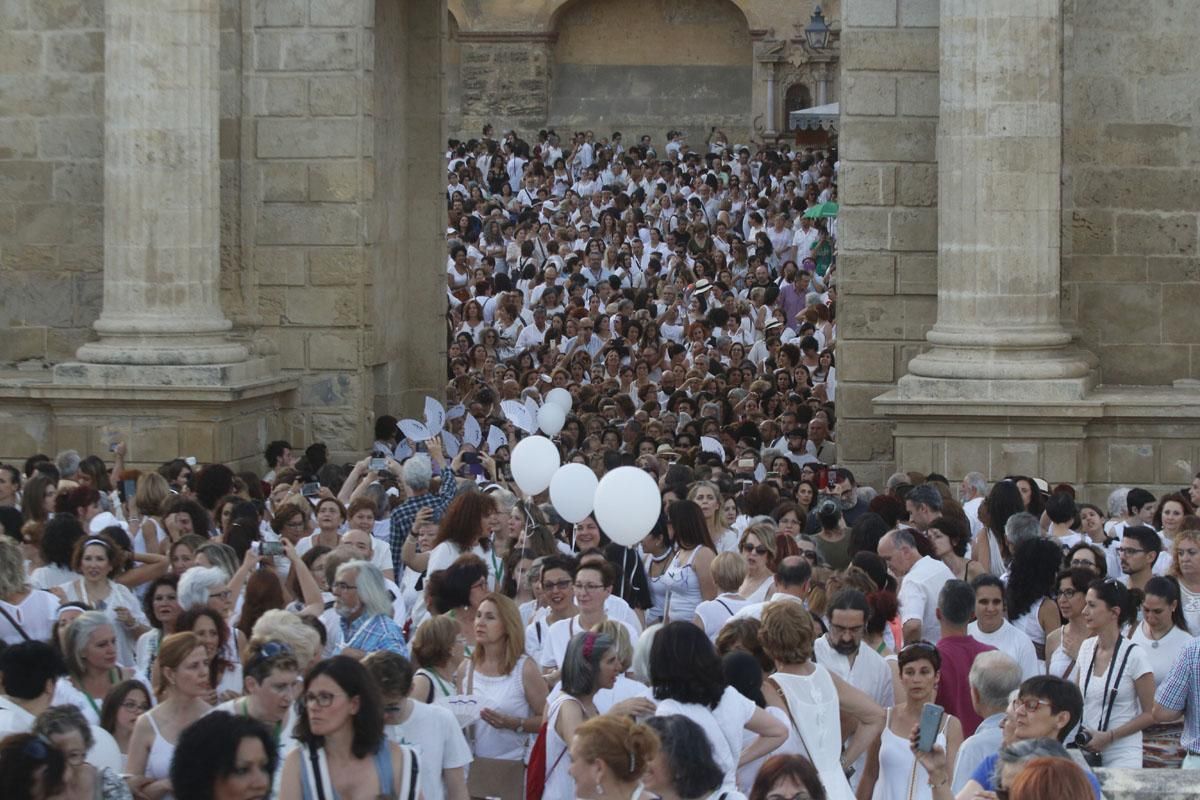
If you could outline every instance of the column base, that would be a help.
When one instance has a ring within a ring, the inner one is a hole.
[[[898,380],[896,395],[905,400],[918,402],[923,399],[973,401],[1006,401],[1022,403],[1063,402],[1082,399],[1098,384],[1097,359],[1092,353],[1071,346],[1061,347],[988,348],[935,344],[932,349],[915,357],[909,362],[908,374]]]
[[[236,364],[197,366],[130,366],[66,363],[55,366],[52,381],[32,380],[26,372],[0,376],[0,461],[18,462],[33,452],[57,452],[68,448],[108,458],[108,444],[117,439],[127,442],[127,467],[150,471],[172,458],[193,456],[201,463],[226,463],[236,469],[265,470],[262,453],[270,440],[296,438],[299,427],[296,415],[298,380],[280,376],[274,358],[259,358]]]
[[[170,338],[158,339],[151,337],[104,337],[101,341],[84,344],[77,352],[77,358],[82,362],[100,365],[212,365],[230,364],[246,360],[249,354],[247,348],[222,337],[197,336],[194,341],[181,341],[173,334]]]

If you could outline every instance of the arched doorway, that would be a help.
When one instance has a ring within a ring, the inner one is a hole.
[[[801,83],[798,83],[790,85],[786,91],[784,102],[784,120],[787,121],[791,112],[812,107],[812,97],[811,92],[807,86]]]
[[[627,127],[626,140],[631,141],[638,132],[655,132],[658,139],[666,128],[684,129],[696,148],[714,124],[733,133],[749,129],[752,88],[752,49],[747,18],[731,0],[574,0],[559,10],[551,24],[558,37],[554,46],[549,121],[565,136],[575,129],[594,129],[598,137]]]

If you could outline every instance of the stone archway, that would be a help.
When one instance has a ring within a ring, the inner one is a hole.
[[[794,83],[787,88],[784,98],[784,115],[785,125],[791,112],[812,107],[812,94],[808,86],[802,83]]]
[[[678,128],[687,131],[697,146],[713,124],[732,131],[748,129],[752,92],[752,47],[749,24],[743,11],[731,0],[572,0],[559,8],[549,22],[554,36],[548,121],[564,134],[573,129],[594,129],[598,135],[634,126],[638,133]],[[596,36],[597,31],[621,30],[620,37]]]

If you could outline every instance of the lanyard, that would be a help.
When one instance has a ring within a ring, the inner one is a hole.
[[[277,745],[279,742],[283,724],[281,720],[274,724],[272,734],[273,740]],[[252,718],[248,706],[248,698],[243,698],[241,703],[242,709],[242,715],[248,718]]]

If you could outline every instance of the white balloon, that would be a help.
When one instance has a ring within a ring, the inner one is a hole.
[[[558,406],[562,409],[564,413],[569,413],[573,406],[573,399],[569,391],[561,387],[558,387],[551,390],[547,395],[545,399],[546,404],[550,404]]]
[[[544,491],[549,485],[560,464],[560,458],[557,448],[550,440],[540,436],[529,436],[522,440],[511,450],[511,468],[514,480],[524,493],[532,496]]]
[[[537,418],[539,429],[549,436],[553,436],[560,432],[564,425],[566,420],[566,413],[560,406],[547,402],[538,409]]]
[[[661,510],[661,498],[657,484],[648,474],[639,468],[627,466],[610,471],[599,481],[594,500],[596,522],[614,542],[632,548],[649,533],[657,521]]]
[[[571,463],[560,467],[555,473],[550,483],[549,490],[551,502],[561,518],[571,523],[576,523],[587,517],[593,509],[598,481],[593,471],[583,464]]]

